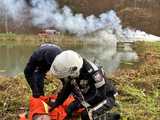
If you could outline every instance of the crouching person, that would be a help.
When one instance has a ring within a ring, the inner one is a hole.
[[[110,82],[105,78],[103,70],[93,63],[86,59],[81,57],[79,54],[71,50],[67,50],[63,51],[60,47],[53,44],[42,44],[38,49],[34,51],[29,60],[25,68],[24,73],[27,81],[31,88],[33,97],[38,99],[45,94],[43,90],[44,86],[44,79],[46,74],[49,70],[62,81],[63,85],[63,87],[60,93],[59,93],[55,102],[49,102],[50,107],[51,107],[50,111],[51,111],[58,106],[63,104],[63,102],[67,99],[70,94],[72,94],[75,96],[76,100],[69,106],[67,110],[68,116],[72,116],[73,111],[83,107],[84,101],[91,105],[89,106],[94,106],[104,100],[108,101],[105,103],[105,107],[109,110],[113,107],[115,103],[115,99],[114,96],[116,92],[114,87],[111,82]],[[82,116],[84,119],[88,119],[84,112],[83,111]]]
[[[44,96],[44,94],[45,94],[43,89],[44,87],[44,81],[46,74],[50,69],[51,65],[54,60],[56,56],[62,52],[62,50],[59,46],[52,44],[50,44],[46,43],[48,44],[43,44],[35,50],[29,59],[25,67],[24,72],[25,77],[32,91],[32,96],[35,98],[39,98],[40,96]]]
[[[52,107],[50,111],[52,110],[59,105],[61,105],[64,101],[70,94],[74,95],[76,100],[70,104],[67,110],[68,116],[72,117],[73,110],[74,111],[84,107],[86,108],[86,110],[82,112],[81,116],[83,120],[89,120],[88,111],[86,107],[86,102],[90,106],[92,107],[98,104],[103,101],[105,101],[105,103],[102,108],[102,109],[109,110],[115,105],[115,98],[114,96],[116,93],[115,87],[113,86],[112,82],[106,79],[103,69],[97,66],[97,65],[86,59],[81,57],[79,54],[71,50],[66,50],[68,51],[64,51],[58,55],[56,57],[53,62],[51,67],[50,70],[53,74],[59,78],[60,78],[63,83],[63,87],[57,98],[55,102],[50,104],[51,108]]]

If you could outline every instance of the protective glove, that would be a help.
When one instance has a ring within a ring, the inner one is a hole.
[[[67,113],[67,117],[70,118],[73,116],[73,113],[71,108],[69,106],[66,111]]]
[[[70,104],[67,109],[66,111],[67,113],[67,115],[70,119],[73,115],[75,109],[76,111],[79,107],[80,108],[81,105],[80,105],[78,101],[74,101],[71,103]]]

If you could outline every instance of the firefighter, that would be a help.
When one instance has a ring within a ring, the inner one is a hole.
[[[54,60],[56,56],[62,52],[62,49],[58,46],[53,44],[45,43],[47,44],[42,44],[39,48],[34,51],[29,60],[24,70],[24,74],[27,81],[31,88],[33,97],[38,98],[41,96],[44,96],[44,90],[43,92],[44,84],[44,79],[46,74],[50,69],[51,65]]]
[[[55,102],[51,102],[47,103],[51,106],[50,112],[51,111],[59,105],[62,105],[63,103],[70,94],[72,94],[75,96],[76,100],[69,106],[67,110],[68,116],[72,117],[72,114],[74,110],[81,108],[84,101],[86,101],[89,105],[93,106],[104,100],[108,100],[104,106],[109,110],[113,107],[115,103],[115,99],[114,96],[116,92],[116,91],[111,81],[107,80],[104,74],[104,72],[102,68],[90,61],[84,58],[83,58],[77,53],[71,50],[67,50],[63,51],[60,47],[53,44],[42,44],[31,56],[25,68],[24,73],[27,80],[32,90],[33,97],[37,98],[41,96],[44,96],[44,90],[43,92],[45,74],[50,70],[52,74],[53,74],[62,81],[63,85],[63,87],[58,96]],[[83,119],[89,119],[85,110],[82,114]]]
[[[90,61],[84,58],[83,58],[77,53],[71,50],[61,52],[59,55],[57,55],[53,62],[51,67],[50,70],[52,73],[63,81],[63,87],[57,98],[55,102],[50,104],[52,108],[51,110],[58,106],[59,105],[61,105],[64,101],[71,93],[75,96],[76,100],[72,103],[69,106],[67,110],[68,116],[72,117],[72,115],[73,111],[83,107],[83,103],[86,102],[91,106],[95,106],[96,105],[104,100],[106,100],[106,102],[103,107],[102,109],[110,110],[115,104],[115,99],[114,95],[116,94],[116,91],[114,86],[111,81],[107,80],[105,76],[104,71],[102,68]],[[82,119],[85,120],[89,119],[89,117],[86,110],[82,113]]]

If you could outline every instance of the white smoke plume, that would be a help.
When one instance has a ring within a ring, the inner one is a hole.
[[[135,41],[160,41],[160,37],[158,36],[154,36],[156,35],[149,34],[143,31],[131,29],[132,28],[125,28],[123,31],[123,33],[127,40],[128,41],[134,42]]]
[[[32,3],[31,3],[33,7],[32,11],[33,17],[33,23],[35,26],[39,26],[45,28],[50,27],[54,27],[62,31],[66,31],[74,34],[81,35],[88,33],[94,32],[94,31],[105,28],[114,29],[116,30],[120,28],[120,21],[115,12],[111,10],[112,11],[106,12],[101,14],[97,17],[93,15],[87,16],[89,17],[84,18],[83,14],[73,14],[71,9],[69,7],[65,6],[61,9],[59,9],[59,7],[56,1],[57,0],[32,0]]]
[[[120,20],[116,15],[117,14],[113,11],[112,10],[101,14],[97,17],[93,15],[87,16],[89,17],[84,17],[83,14],[73,14],[71,9],[69,7],[65,6],[61,9],[60,9],[58,4],[56,0],[30,0],[30,3],[32,7],[29,7],[32,18],[32,22],[34,26],[36,26],[40,28],[48,28],[52,27],[61,31],[67,32],[78,35],[82,35],[96,31],[100,29],[102,29],[106,28],[109,30],[119,30],[121,29]],[[4,0],[3,2],[5,6],[5,9],[7,9],[9,15],[15,20],[19,19],[19,15],[20,16],[24,15],[22,11],[24,11],[27,5],[26,4],[25,0]]]
[[[118,39],[118,41],[127,41],[127,37],[131,34],[127,34],[132,31],[133,34],[133,30],[131,30],[127,32],[123,30],[121,25],[121,21],[118,16],[117,16],[115,11],[111,10],[103,13],[101,14],[97,17],[93,15],[92,15],[85,17],[81,14],[73,14],[72,10],[69,7],[65,6],[63,8],[59,8],[59,6],[57,0],[3,0],[2,4],[4,4],[2,7],[7,11],[7,15],[9,15],[13,20],[18,21],[22,19],[25,19],[27,15],[25,11],[29,9],[32,23],[34,27],[35,26],[41,28],[52,28],[56,29],[60,31],[67,32],[80,36],[98,31],[100,30],[105,32],[100,32],[100,35],[98,35],[102,37],[98,39],[107,39],[107,37],[103,38],[103,37],[102,33],[106,35],[111,34],[114,39],[112,40]],[[29,2],[30,6],[26,3]]]
[[[0,2],[2,3],[1,4],[4,6],[1,6],[0,7],[4,7],[3,8],[7,15],[11,17],[12,19],[16,21],[20,19],[21,18],[23,18],[21,17],[26,15],[22,14],[25,12],[27,6],[25,1],[23,0],[4,0]]]

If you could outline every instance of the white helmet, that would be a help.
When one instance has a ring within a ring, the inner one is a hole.
[[[75,78],[73,77],[78,77],[80,73],[80,69],[81,69],[83,64],[83,60],[81,56],[77,53],[71,50],[68,50],[64,51],[55,57],[55,58],[51,66],[50,70],[53,74],[59,78],[63,78],[70,77],[68,76]]]

